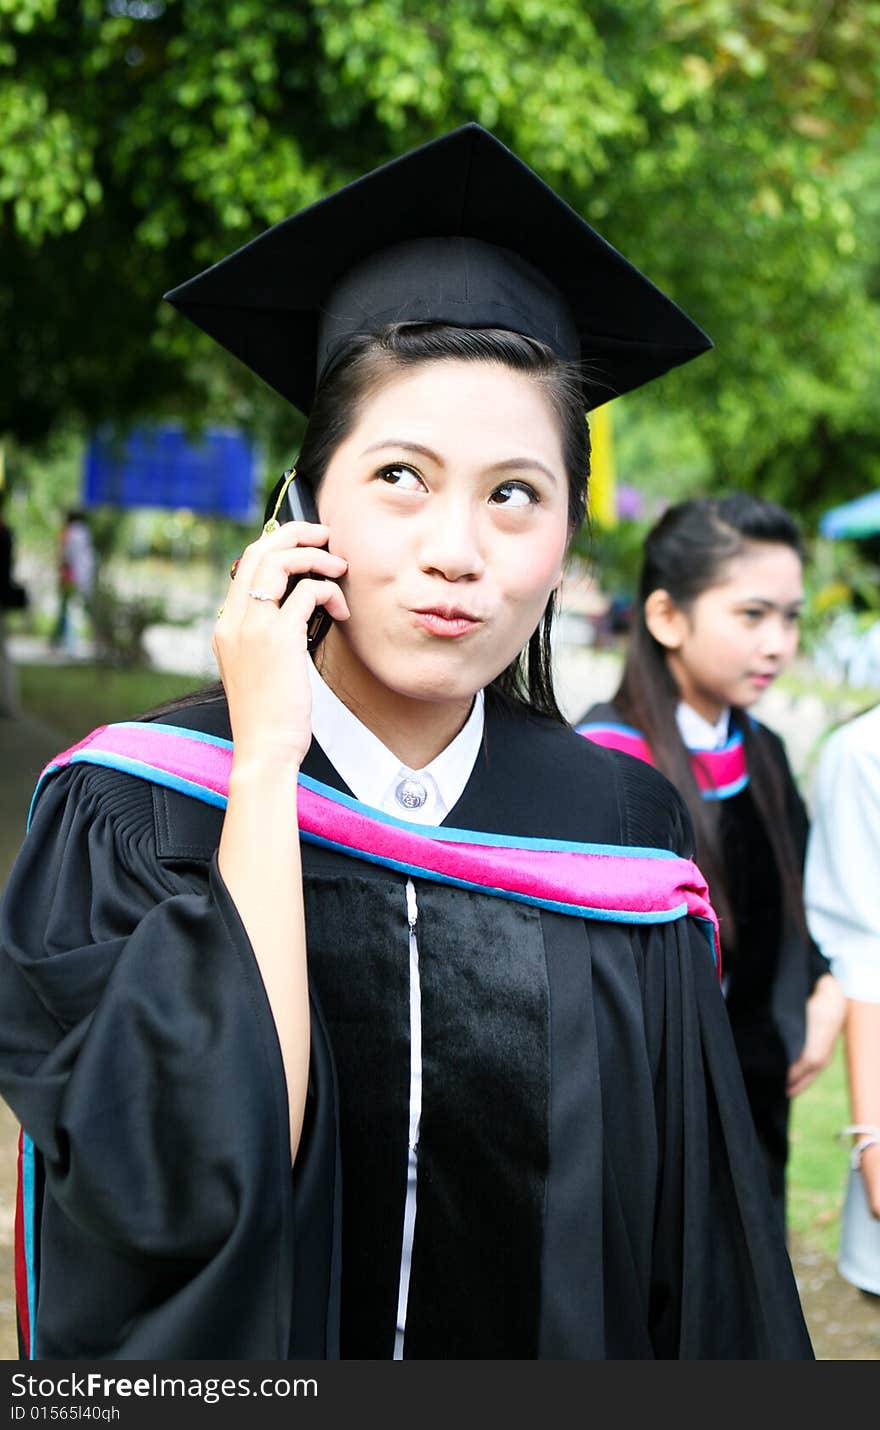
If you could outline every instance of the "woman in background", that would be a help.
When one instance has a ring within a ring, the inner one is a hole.
[[[20,701],[17,675],[13,661],[7,646],[5,617],[7,610],[22,610],[27,602],[26,589],[13,579],[14,559],[14,535],[5,518],[5,490],[0,484],[0,718],[16,718],[20,713]]]
[[[59,607],[51,640],[52,647],[64,650],[73,655],[81,655],[84,651],[83,629],[95,589],[96,563],[94,545],[86,514],[80,510],[72,510],[67,513],[64,526],[59,537],[58,582]]]
[[[699,865],[706,876],[720,921],[726,1001],[749,1100],[776,1202],[783,1217],[790,1103],[827,1066],[842,1018],[843,1000],[828,963],[808,933],[803,906],[802,873],[808,823],[780,738],[746,713],[795,656],[803,597],[801,543],[796,525],[781,508],[743,493],[722,498],[685,501],[668,509],[647,536],[636,611],[621,683],[611,703],[593,706],[577,728],[592,741],[628,751],[662,770],[683,794],[695,825]]]
[[[880,704],[833,732],[822,751],[817,777],[814,817],[808,847],[805,877],[805,895],[810,928],[827,953],[847,999],[846,1040],[853,1150],[871,1215],[876,1219],[875,1237],[865,1239],[860,1257],[839,1262],[841,1274],[867,1292],[880,1297]]]

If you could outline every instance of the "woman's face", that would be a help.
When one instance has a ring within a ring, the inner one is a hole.
[[[803,601],[802,566],[798,555],[786,544],[754,543],[726,564],[723,580],[703,592],[686,611],[676,611],[678,637],[667,648],[669,664],[684,700],[713,723],[727,706],[750,707],[794,658],[798,643],[798,623]]]
[[[394,377],[366,402],[355,428],[334,453],[317,497],[320,519],[330,527],[329,547],[350,563],[342,584],[351,613],[349,621],[334,625],[326,640],[322,667],[334,686],[366,704],[389,695],[431,702],[461,702],[463,707],[516,657],[538,625],[550,593],[561,579],[567,543],[568,488],[558,419],[539,385],[526,375],[493,363],[450,359],[426,363]]]

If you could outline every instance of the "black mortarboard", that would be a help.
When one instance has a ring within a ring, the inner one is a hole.
[[[711,348],[711,340],[686,315],[588,225],[527,166],[485,129],[471,122],[383,166],[276,225],[217,264],[167,293],[165,298],[306,414],[317,385],[354,338],[394,322],[442,322],[470,328],[502,327],[540,339],[564,358],[584,359],[587,410],[643,384]]]

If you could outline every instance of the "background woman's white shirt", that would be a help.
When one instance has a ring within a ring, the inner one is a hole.
[[[849,1000],[880,1003],[880,705],[834,732],[825,745],[818,768],[814,810],[805,871],[805,904],[811,933],[828,958]]]
[[[688,749],[713,749],[720,748],[727,742],[729,735],[730,709],[725,707],[717,721],[713,723],[707,720],[684,701],[678,703],[676,711],[676,719],[681,736]]]

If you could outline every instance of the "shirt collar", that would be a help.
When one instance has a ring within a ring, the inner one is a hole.
[[[676,719],[679,731],[684,742],[688,749],[695,750],[721,748],[729,739],[730,707],[724,709],[716,722],[709,722],[688,704],[682,701],[678,705],[676,711]]]
[[[331,689],[309,659],[307,663],[312,695],[312,726],[314,737],[345,783],[362,803],[410,821],[438,825],[460,797],[471,775],[482,739],[484,723],[484,695],[477,691],[470,714],[461,731],[440,754],[422,770],[413,770],[406,766],[348,708]],[[425,788],[428,796],[423,806],[405,809],[395,798],[400,781],[408,777],[417,779]]]

